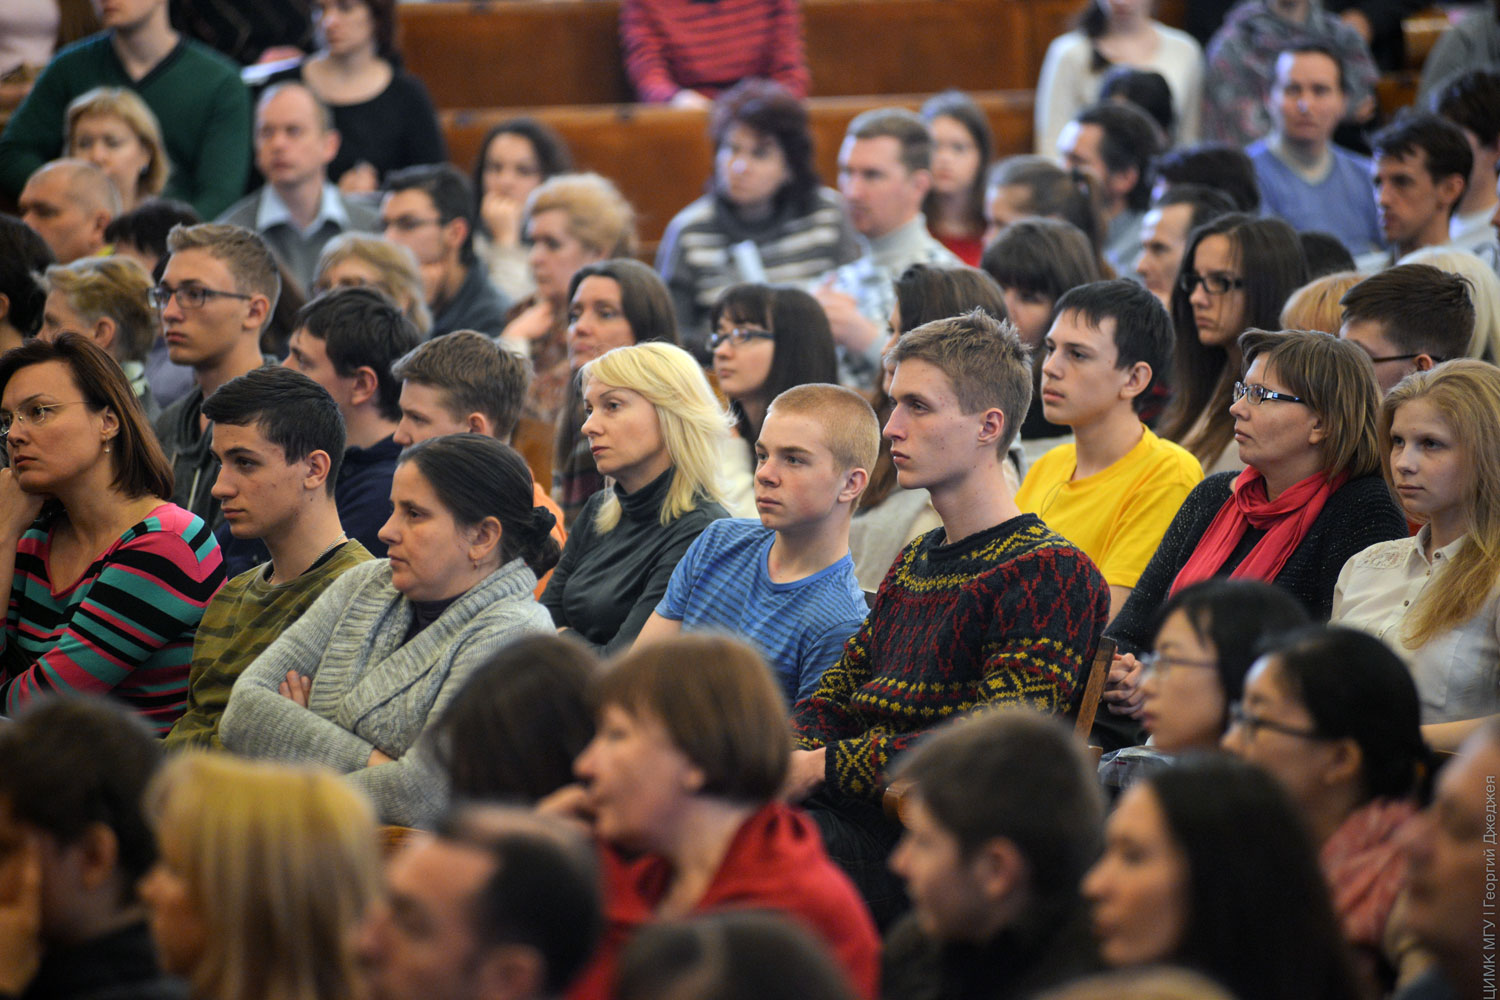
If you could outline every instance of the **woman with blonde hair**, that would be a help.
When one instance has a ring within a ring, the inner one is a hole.
[[[370,803],[331,772],[313,768],[253,762],[225,755],[185,754],[169,762],[149,787],[145,803],[159,843],[159,860],[139,884],[163,970],[186,980],[194,1000],[322,1000],[359,995],[360,987],[352,944],[353,932],[374,895],[378,876],[377,836]]]
[[[373,286],[398,305],[425,338],[431,330],[432,321],[416,259],[408,248],[367,234],[343,233],[329,241],[319,258],[315,272],[312,294],[317,295],[336,287]]]
[[[1423,524],[1416,535],[1375,544],[1351,557],[1340,572],[1334,595],[1333,620],[1380,637],[1408,663],[1421,697],[1424,736],[1436,749],[1455,750],[1465,737],[1500,709],[1500,494],[1500,370],[1487,363],[1464,358],[1407,377],[1383,400],[1379,428],[1385,475],[1410,519]]]
[[[1283,329],[1316,331],[1337,337],[1342,324],[1343,311],[1340,301],[1345,293],[1366,277],[1354,271],[1341,271],[1313,279],[1292,293],[1281,312],[1280,324]]]
[[[44,272],[47,292],[40,336],[48,341],[65,331],[77,332],[95,341],[117,361],[150,420],[161,412],[151,394],[145,364],[156,338],[159,319],[149,300],[152,278],[133,258],[115,256],[83,258],[66,265],[53,265]]]
[[[566,399],[566,389],[571,373],[567,338],[573,278],[581,268],[613,258],[631,258],[637,251],[635,211],[612,182],[597,173],[569,173],[551,177],[530,193],[526,201],[522,223],[534,292],[511,308],[501,338],[531,357],[536,374],[527,398],[526,415],[548,423],[555,420]]]
[[[720,464],[731,421],[691,354],[671,344],[647,343],[611,349],[583,365],[580,375],[586,419],[581,427],[599,473],[613,481],[589,499],[576,521],[542,600],[558,626],[606,653],[629,647],[666,591],[673,569],[708,522],[728,515],[721,501]]]
[[[158,121],[146,103],[133,91],[116,87],[97,87],[79,96],[67,106],[65,121],[67,155],[92,162],[102,170],[117,187],[124,213],[133,210],[141,201],[160,194],[168,179],[170,167]]]

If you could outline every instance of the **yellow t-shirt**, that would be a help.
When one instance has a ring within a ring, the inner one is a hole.
[[[1144,425],[1141,441],[1124,456],[1098,474],[1072,481],[1076,465],[1076,445],[1068,442],[1049,451],[1031,467],[1015,499],[1023,512],[1033,513],[1083,551],[1094,561],[1110,586],[1134,587],[1185,497],[1203,477],[1201,465],[1193,455],[1179,445],[1160,438]]]

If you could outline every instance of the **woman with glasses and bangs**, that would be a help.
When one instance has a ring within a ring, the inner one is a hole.
[[[1176,333],[1172,379],[1173,398],[1156,430],[1162,437],[1183,446],[1201,460],[1206,475],[1245,467],[1235,452],[1234,420],[1229,414],[1232,386],[1242,367],[1238,337],[1248,329],[1280,330],[1279,316],[1289,296],[1308,281],[1307,265],[1296,232],[1283,221],[1230,213],[1204,225],[1191,233],[1169,307]]]
[[[210,529],[200,518],[168,501],[174,488],[171,468],[123,371],[104,349],[79,333],[63,332],[50,342],[37,339],[0,356],[0,426],[11,468],[0,470],[0,593],[8,596],[8,612],[0,638],[0,714],[12,714],[35,698],[58,691],[114,697],[136,710],[162,736],[184,711],[193,642],[202,611],[224,580],[221,553]]]
[[[1150,638],[1149,624],[1163,602],[1195,583],[1223,576],[1273,583],[1295,597],[1315,621],[1328,621],[1338,574],[1349,557],[1374,543],[1406,536],[1408,527],[1381,475],[1376,425],[1379,395],[1369,357],[1357,345],[1315,332],[1250,330],[1236,340],[1236,353],[1243,358],[1241,380],[1231,385],[1232,434],[1245,470],[1210,475],[1188,495],[1128,600],[1107,631],[1127,655],[1143,650]],[[1132,656],[1126,655],[1106,694],[1116,707],[1140,715],[1139,669]]]

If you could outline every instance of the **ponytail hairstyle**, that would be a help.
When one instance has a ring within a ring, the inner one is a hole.
[[[1407,376],[1384,399],[1379,416],[1378,433],[1386,481],[1393,482],[1391,463],[1391,429],[1397,409],[1419,398],[1428,401],[1448,426],[1454,447],[1462,448],[1469,477],[1463,491],[1467,543],[1438,572],[1438,579],[1426,588],[1405,616],[1402,638],[1406,647],[1414,649],[1477,615],[1500,578],[1500,437],[1494,430],[1500,423],[1500,369],[1479,360],[1459,359]]]
[[[539,578],[559,562],[560,549],[550,534],[557,521],[548,509],[535,505],[533,479],[524,459],[510,447],[485,434],[454,434],[426,440],[403,450],[398,463],[413,462],[460,528],[474,528],[493,516],[500,524],[499,565],[504,565],[519,557]]]

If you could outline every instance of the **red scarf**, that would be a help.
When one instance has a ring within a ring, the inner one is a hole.
[[[1266,532],[1241,563],[1232,570],[1230,577],[1272,582],[1303,540],[1331,494],[1349,478],[1343,472],[1329,480],[1321,472],[1297,482],[1273,501],[1268,499],[1264,474],[1249,466],[1233,482],[1231,497],[1223,504],[1174,581],[1168,596],[1187,586],[1214,577],[1232,555],[1246,531],[1251,527]]]

